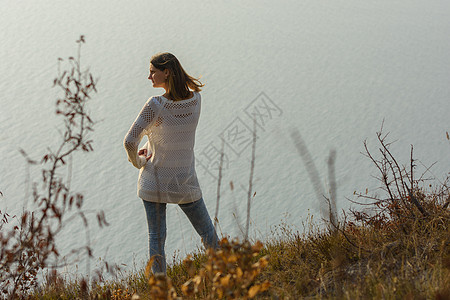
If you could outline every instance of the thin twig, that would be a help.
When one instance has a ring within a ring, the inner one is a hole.
[[[253,137],[252,146],[252,152],[251,163],[249,181],[248,195],[247,204],[247,218],[246,223],[245,236],[244,240],[247,241],[248,239],[249,232],[250,218],[250,213],[252,196],[253,182],[253,178],[255,163],[256,141],[257,137],[256,132],[256,119],[254,119]]]
[[[222,137],[221,149],[220,160],[219,164],[218,177],[217,191],[216,204],[215,214],[214,221],[214,227],[217,233],[218,211],[219,213],[220,194],[222,177],[223,164],[224,156],[224,140]]]
[[[335,228],[338,227],[337,218],[337,207],[336,209],[337,190],[335,170],[335,167],[336,151],[331,149],[328,161],[328,177],[330,188],[330,198],[328,202],[329,206],[329,220],[330,222]]]

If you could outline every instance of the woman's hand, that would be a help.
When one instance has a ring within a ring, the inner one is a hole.
[[[152,154],[151,152],[149,156],[147,156],[148,152],[147,149],[142,149],[138,151],[138,155],[141,156],[146,156],[146,160],[148,161],[152,156]]]
[[[138,155],[141,156],[143,156],[141,155],[147,156],[147,149],[142,149],[138,151]]]

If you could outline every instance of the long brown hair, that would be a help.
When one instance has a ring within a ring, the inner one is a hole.
[[[167,92],[172,100],[182,100],[188,98],[190,93],[190,89],[194,91],[199,92],[204,85],[198,79],[191,76],[187,74],[176,57],[173,54],[165,52],[156,54],[151,58],[150,63],[156,68],[162,71],[169,69],[169,75],[167,79]]]

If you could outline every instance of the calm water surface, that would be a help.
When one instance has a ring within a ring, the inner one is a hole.
[[[349,209],[353,191],[367,189],[376,193],[375,170],[361,154],[364,139],[376,153],[375,135],[384,120],[384,126],[394,140],[393,151],[400,161],[407,163],[413,143],[419,168],[437,162],[428,175],[442,179],[450,169],[450,145],[445,135],[450,129],[449,113],[450,109],[450,1],[389,1],[363,2],[354,0],[258,1],[63,1],[17,1],[5,0],[1,2],[0,87],[0,189],[4,194],[0,207],[18,213],[24,205],[32,205],[25,199],[30,181],[39,179],[39,172],[29,170],[18,149],[25,149],[31,156],[40,157],[48,145],[56,145],[60,123],[54,114],[54,102],[58,94],[51,86],[57,70],[57,58],[76,55],[76,39],[83,33],[87,41],[82,50],[82,61],[99,79],[98,92],[90,104],[92,117],[98,121],[93,136],[96,151],[87,155],[73,157],[72,189],[85,195],[86,210],[104,209],[110,226],[99,230],[92,215],[90,236],[95,256],[126,265],[139,264],[147,258],[147,232],[143,206],[136,194],[137,171],[128,163],[122,144],[124,135],[147,99],[163,92],[152,88],[147,78],[149,56],[160,51],[169,51],[177,55],[186,70],[206,83],[196,145],[197,170],[210,214],[214,215],[217,185],[218,154],[224,138],[225,159],[219,216],[221,234],[241,237],[245,220],[250,166],[253,117],[257,120],[256,160],[251,219],[251,238],[264,239],[274,234],[278,224],[285,222],[300,231],[309,214],[320,220],[320,205],[315,196],[305,169],[290,137],[291,130],[297,128],[306,142],[327,190],[327,157],[332,149],[337,150],[338,209]],[[168,209],[167,255],[181,256],[199,247],[200,241],[183,214],[175,205]],[[80,223],[76,221],[69,224],[58,240],[65,254],[86,242],[86,235]]]

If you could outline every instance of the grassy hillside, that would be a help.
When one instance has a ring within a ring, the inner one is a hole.
[[[232,298],[244,299],[251,296],[257,299],[297,299],[301,298],[340,299],[450,299],[450,230],[449,191],[445,184],[429,193],[416,191],[415,196],[420,202],[426,214],[420,213],[418,209],[413,209],[414,217],[407,213],[407,208],[400,205],[381,210],[369,216],[359,212],[353,212],[351,220],[343,220],[338,228],[330,228],[325,231],[302,234],[285,227],[284,236],[267,242],[263,245],[258,243],[252,244],[223,240],[222,249],[217,252],[196,253],[168,268],[168,277],[147,276],[144,266],[138,273],[125,275],[113,281],[97,282],[89,286],[83,281],[67,282],[55,275],[29,299],[72,299],[76,298],[105,299],[201,299]]]

